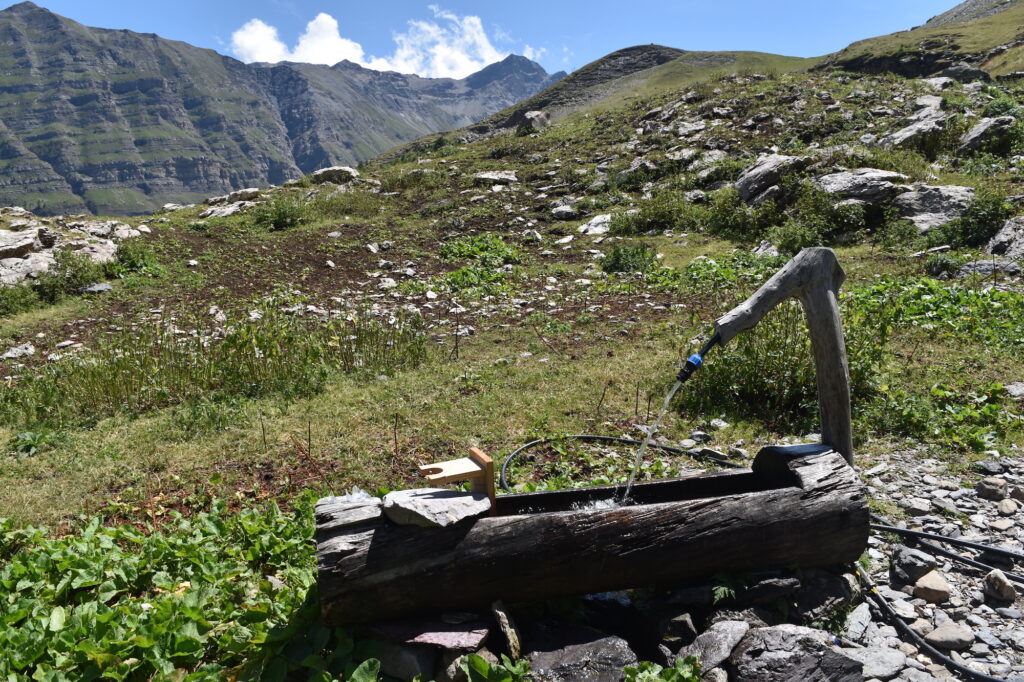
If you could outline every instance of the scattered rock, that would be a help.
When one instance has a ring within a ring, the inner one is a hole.
[[[906,189],[893,183],[908,181],[908,177],[899,173],[869,168],[863,168],[855,170],[839,172],[823,176],[817,179],[816,183],[824,190],[839,197],[860,199],[872,204],[887,202]]]
[[[1007,150],[1014,129],[1017,122],[1013,116],[1003,116],[994,118],[983,118],[969,131],[963,135],[960,141],[959,152],[976,151],[988,151],[999,152]]]
[[[199,218],[203,219],[212,218],[225,218],[239,213],[244,210],[252,207],[257,204],[249,201],[240,201],[230,204],[212,206],[199,214]]]
[[[951,593],[951,589],[948,583],[938,572],[933,570],[924,575],[915,582],[913,592],[914,596],[925,600],[932,603],[945,603],[950,599]]]
[[[919,550],[900,545],[893,548],[890,560],[890,572],[892,581],[901,585],[913,585],[920,579],[938,566],[938,562],[930,555]]]
[[[914,191],[904,193],[895,198],[893,204],[900,210],[901,216],[909,220],[923,233],[952,221],[963,214],[974,197],[976,191],[971,187],[951,186],[934,186],[924,185]]]
[[[1002,516],[1013,516],[1018,510],[1018,503],[1012,499],[1008,498],[1000,501],[997,506],[997,512]]]
[[[1017,592],[1014,586],[1000,569],[996,569],[991,571],[984,577],[982,585],[984,594],[998,601],[1005,602],[1014,602],[1017,596]]]
[[[1004,479],[996,477],[988,477],[983,479],[976,484],[975,489],[979,497],[990,500],[999,501],[1006,498],[1008,491],[1008,482]]]
[[[859,649],[841,649],[841,655],[859,662],[863,665],[863,675],[864,679],[890,680],[896,677],[907,665],[907,656],[898,650],[885,647],[873,646]]]
[[[806,157],[801,157],[773,154],[760,157],[756,163],[744,170],[735,182],[735,187],[744,201],[755,203],[758,196],[781,181],[783,175],[791,171],[804,167],[810,160]]]
[[[345,166],[333,166],[314,171],[311,175],[311,180],[316,184],[330,183],[339,184],[346,184],[358,178],[360,174],[356,169]]]
[[[572,205],[563,205],[553,208],[551,212],[552,216],[558,220],[572,220],[578,216],[578,211]]]
[[[935,628],[925,636],[925,641],[934,646],[941,649],[959,651],[969,648],[976,638],[972,631],[961,625],[954,623],[948,623]]]
[[[10,348],[0,356],[0,359],[18,359],[31,356],[35,354],[36,350],[35,346],[31,342],[27,342]]]
[[[109,282],[97,282],[84,287],[80,291],[81,293],[87,295],[93,295],[110,291],[114,288]]]
[[[1020,275],[1022,271],[1021,266],[1017,262],[1000,258],[992,258],[984,260],[970,262],[963,265],[956,274],[956,277],[961,278],[974,276],[979,277],[990,277],[998,273],[1009,276],[1015,276]]]
[[[529,126],[535,130],[541,130],[549,126],[551,122],[551,116],[547,111],[537,110],[525,112],[524,118]]]
[[[1001,229],[990,241],[986,249],[988,253],[1013,260],[1024,260],[1024,216],[1017,216],[1006,221]]]
[[[679,651],[678,656],[683,658],[694,655],[701,664],[703,669],[708,670],[716,667],[727,659],[750,628],[749,624],[743,621],[726,620],[717,622],[702,633],[690,644]]]
[[[586,223],[577,228],[578,233],[589,235],[601,235],[606,234],[610,231],[611,227],[612,218],[611,214],[602,214],[595,217]]]
[[[490,185],[497,183],[518,183],[516,171],[512,170],[506,171],[489,171],[478,173],[473,175],[473,179],[477,184]]]
[[[463,520],[476,517],[486,513],[490,510],[490,501],[486,495],[439,489],[428,488],[396,491],[387,494],[383,501],[383,512],[393,522],[400,525],[412,525],[426,527],[443,527],[455,524]]]

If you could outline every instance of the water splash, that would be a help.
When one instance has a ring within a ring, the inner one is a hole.
[[[643,457],[650,443],[659,430],[669,410],[672,399],[683,383],[681,380],[677,380],[668,393],[665,398],[660,412],[654,424],[644,428],[645,436],[636,453],[634,464],[623,495],[620,501],[621,504],[627,504],[634,482],[643,460]]]

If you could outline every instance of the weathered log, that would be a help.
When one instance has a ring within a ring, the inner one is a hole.
[[[852,464],[853,453],[849,369],[838,304],[838,291],[846,277],[833,251],[827,248],[809,248],[803,250],[763,285],[746,301],[718,320],[715,325],[722,344],[726,344],[738,333],[752,328],[773,308],[788,298],[798,298],[804,309],[811,337],[816,373],[823,442],[841,454]]]
[[[320,593],[324,620],[331,625],[357,624],[443,610],[483,607],[498,599],[514,602],[643,586],[668,585],[721,572],[792,566],[819,567],[855,560],[865,550],[868,532],[868,511],[865,490],[841,456],[823,446],[762,449],[750,469],[635,485],[633,492],[634,505],[614,508],[579,509],[581,502],[616,499],[621,491],[615,487],[500,496],[495,513],[442,528],[401,527],[387,520],[373,503],[357,512],[328,498],[317,510],[317,533]]]

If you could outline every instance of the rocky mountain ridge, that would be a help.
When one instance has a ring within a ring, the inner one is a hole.
[[[188,201],[246,186],[276,184],[323,166],[359,163],[396,144],[430,133],[464,126],[531,95],[560,79],[524,57],[511,56],[464,79],[431,79],[392,72],[373,71],[348,62],[328,66],[288,63],[247,65],[214,52],[149,34],[86,27],[26,1],[0,12],[0,204],[18,204],[42,214],[87,211],[103,214],[139,214],[171,201]]]

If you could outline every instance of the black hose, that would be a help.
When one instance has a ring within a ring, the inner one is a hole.
[[[872,514],[871,518],[879,523],[871,525],[871,529],[900,534],[909,537],[929,539],[1000,555],[1019,561],[1024,561],[1024,554],[1005,549],[927,532],[900,528],[893,525],[881,517]]]
[[[507,492],[513,492],[507,480],[508,467],[520,453],[539,446],[566,440],[575,440],[587,442],[612,443],[641,446],[644,441],[620,437],[591,434],[573,434],[564,436],[536,439],[521,446],[509,454],[505,459],[501,467],[499,477],[499,485]],[[648,447],[657,449],[677,455],[684,455],[699,459],[704,459],[731,468],[743,468],[740,464],[694,450],[689,450],[650,442]]]

